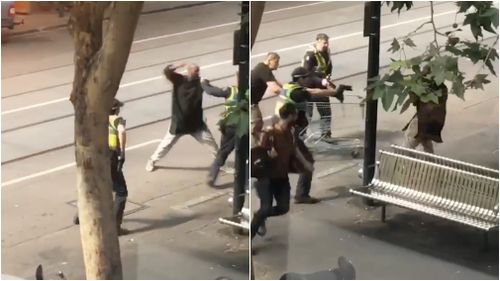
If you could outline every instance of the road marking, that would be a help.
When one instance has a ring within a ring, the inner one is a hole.
[[[62,98],[46,102],[31,105],[10,110],[4,111],[3,110],[1,114],[2,116],[18,112],[25,111],[31,109],[40,107],[65,101],[69,101],[69,97],[64,97],[66,98]],[[123,88],[148,82],[161,79],[165,76],[157,76],[148,78],[128,83],[120,84],[119,88]],[[232,60],[227,60],[225,61],[219,62],[203,66],[200,66],[200,69],[207,69],[227,64],[232,63]],[[185,69],[182,73],[186,73]]]
[[[31,109],[41,107],[48,105],[57,103],[65,101],[69,101],[69,97],[64,97],[66,98],[62,98],[46,102],[35,104],[27,106],[14,109],[5,111],[2,111],[1,116],[14,113]]]
[[[269,11],[265,11],[264,14],[270,14],[284,11],[291,10],[295,9],[300,8],[311,6],[319,5],[322,4],[326,4],[330,2],[316,2],[314,3],[305,4],[291,7],[290,7],[273,10]]]
[[[401,25],[412,23],[424,20],[430,18],[430,16],[424,16],[426,17],[422,17],[410,20],[382,26],[381,30],[390,28],[395,27]],[[310,42],[306,43],[292,46],[275,50],[273,51],[278,53],[280,52],[284,52],[304,47],[309,46],[315,42]],[[344,39],[355,36],[361,35],[364,33],[361,31],[357,32],[356,32],[335,37],[330,38],[329,41]],[[456,11],[447,11],[449,12],[445,12],[434,15],[434,17],[438,17],[456,13]],[[252,58],[261,57],[265,56],[269,52],[265,52],[253,55],[252,54]]]
[[[31,109],[41,107],[52,104],[68,100],[67,98],[64,98],[46,102],[32,105],[11,110],[8,110],[1,113],[2,116]],[[156,76],[132,82],[121,84],[118,88],[123,88],[144,83],[164,78],[161,76]],[[382,26],[381,29],[386,29],[401,25],[403,25],[420,21],[430,18],[430,16],[422,17],[410,20]],[[361,31],[330,38],[330,41],[344,39],[355,36],[361,35],[364,33]],[[276,52],[284,52],[308,46],[313,42],[308,42],[310,43],[301,44],[276,50]],[[222,65],[228,64],[232,63],[232,59],[224,61],[199,67],[202,69],[207,69]],[[435,15],[435,17],[438,17],[456,13],[456,11],[450,11],[441,13]],[[265,53],[261,53],[251,56],[252,58],[256,58],[264,56],[268,53],[266,51]]]
[[[5,182],[0,185],[4,187],[8,186],[28,180],[43,176],[66,169],[72,167],[76,165],[76,162],[74,162],[63,165],[50,169],[40,172],[29,175]],[[138,144],[127,148],[126,151],[129,151],[137,149],[154,143],[158,143],[162,140],[160,139],[155,139],[150,141]]]
[[[212,26],[201,28],[175,33],[164,35],[148,38],[140,40],[133,41],[133,44],[137,44],[151,41],[161,39],[177,36],[182,35],[193,33],[197,32],[210,30],[228,26],[235,25],[241,23],[238,21],[233,21],[235,22],[231,22]]]

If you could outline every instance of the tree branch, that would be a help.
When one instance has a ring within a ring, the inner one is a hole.
[[[98,66],[94,77],[102,93],[112,92],[113,96],[107,96],[105,100],[105,106],[110,106],[115,94],[118,89],[129,55],[133,39],[136,26],[143,6],[143,2],[134,1],[136,2],[113,2],[110,7],[110,13],[111,15],[101,51],[97,60]]]

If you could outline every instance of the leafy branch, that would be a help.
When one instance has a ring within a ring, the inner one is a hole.
[[[403,113],[411,104],[410,95],[424,102],[431,102],[438,103],[442,93],[442,89],[448,87],[445,83],[452,86],[450,92],[464,100],[464,92],[469,89],[483,89],[483,85],[491,82],[487,78],[488,74],[478,73],[486,66],[492,75],[496,75],[493,62],[499,57],[495,46],[498,41],[498,35],[491,45],[482,44],[484,40],[479,41],[479,37],[483,38],[484,31],[496,34],[498,26],[498,9],[492,6],[492,2],[456,2],[458,9],[457,14],[464,13],[465,19],[462,26],[470,25],[471,31],[475,41],[471,41],[459,38],[456,33],[463,30],[455,22],[451,30],[444,32],[439,31],[434,20],[434,5],[430,1],[430,19],[422,24],[402,38],[394,38],[388,51],[394,53],[399,52],[399,60],[391,59],[388,73],[380,77],[373,78],[368,90],[373,90],[372,99],[381,99],[383,107],[387,111],[400,108]],[[421,55],[407,59],[405,48],[417,48],[416,44],[411,37],[428,24],[432,25],[433,40],[426,45],[426,49]],[[483,62],[481,68],[470,80],[465,80],[465,75],[459,68],[458,60],[462,58],[468,59],[473,63]],[[392,11],[398,10],[398,14],[405,5],[408,9],[412,6],[406,2],[386,2],[393,3]],[[440,44],[438,40],[438,35],[446,38],[446,43]]]

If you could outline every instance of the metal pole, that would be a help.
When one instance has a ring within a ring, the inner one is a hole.
[[[373,91],[367,92],[366,105],[365,133],[364,148],[363,179],[363,185],[366,186],[370,183],[374,175],[375,169],[376,143],[377,119],[377,100],[372,100]],[[381,2],[370,1],[365,3],[365,36],[369,36],[368,70],[368,79],[378,76],[379,72],[380,31],[380,18]],[[370,205],[372,204],[371,200],[365,200],[366,203]],[[367,85],[369,85],[373,82],[367,81]]]
[[[237,136],[235,152],[236,156],[235,163],[235,177],[233,197],[233,216],[239,213],[244,204],[245,194],[245,189],[247,174],[246,163],[248,158],[249,142],[249,133],[241,137]],[[249,21],[249,1],[241,1],[241,28],[239,46],[234,46],[235,48],[239,48],[239,82],[238,101],[245,99],[245,93],[249,87]]]

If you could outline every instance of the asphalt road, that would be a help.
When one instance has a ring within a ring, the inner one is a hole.
[[[193,62],[201,65],[201,75],[211,80],[215,85],[228,86],[235,82],[236,67],[232,65],[232,32],[238,27],[240,6],[237,2],[227,3],[214,3],[169,11],[141,15],[136,32],[132,49],[117,97],[126,103],[121,114],[128,120],[128,149],[125,170],[129,192],[125,223],[132,232],[130,236],[120,238],[125,277],[131,279],[201,279],[225,276],[235,279],[244,279],[248,274],[248,250],[238,250],[227,253],[228,248],[248,244],[245,236],[236,240],[230,235],[217,234],[225,227],[217,223],[217,217],[228,215],[232,211],[225,201],[231,189],[232,175],[222,175],[219,183],[227,189],[216,190],[206,187],[205,180],[212,160],[206,148],[199,145],[190,137],[183,138],[162,162],[155,173],[147,173],[144,169],[147,160],[168,128],[171,106],[171,86],[162,75],[162,70],[170,62]],[[37,263],[42,263],[51,272],[63,269],[71,278],[84,279],[78,228],[72,225],[71,218],[76,210],[74,205],[76,198],[73,137],[73,108],[68,100],[73,77],[73,51],[72,40],[65,28],[11,37],[8,44],[2,45],[2,267],[3,273],[32,278]],[[206,95],[204,99],[205,115],[208,124],[218,141],[220,134],[216,126],[222,107],[223,100]],[[171,261],[168,265],[160,263],[166,260]]]

